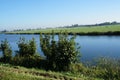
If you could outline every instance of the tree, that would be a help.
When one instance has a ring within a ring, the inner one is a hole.
[[[16,55],[23,56],[33,56],[36,52],[36,48],[37,50],[36,45],[34,37],[32,40],[28,41],[25,40],[25,38],[20,38],[19,43],[18,41],[18,45],[19,51],[17,51],[18,54]]]
[[[79,53],[79,50],[78,49],[80,48],[76,48],[76,44],[74,40],[75,38],[75,36],[74,36],[70,38],[68,38],[68,34],[66,32],[65,34],[61,34],[59,35],[58,48],[58,56],[57,61],[59,68],[60,66],[59,70],[62,70],[60,69],[65,70],[69,70],[71,64],[77,62],[77,57]]]
[[[29,41],[29,48],[30,52],[29,53],[30,55],[34,55],[36,52],[37,47],[36,46],[35,39],[33,37],[32,40]]]
[[[4,62],[9,62],[11,60],[12,56],[12,50],[6,38],[4,41],[1,41],[0,48],[1,52],[2,50],[3,56],[1,60]]]
[[[77,57],[79,53],[78,48],[76,48],[76,44],[74,40],[75,38],[75,36],[74,36],[70,38],[69,38],[67,33],[59,33],[58,37],[59,39],[57,42],[54,37],[55,36],[54,33],[54,31],[52,35],[47,34],[43,35],[41,33],[40,38],[40,45],[43,52],[46,57],[46,58],[48,62],[49,67],[47,68],[60,71],[66,71],[70,69],[70,66],[71,64],[76,62],[77,61]]]

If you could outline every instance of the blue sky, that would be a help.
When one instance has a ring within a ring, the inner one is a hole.
[[[109,21],[116,21],[120,22],[120,0],[0,0],[0,29],[2,30],[6,29],[10,30],[17,29],[36,28],[41,27],[55,27],[67,25],[78,24],[92,24],[104,22]]]

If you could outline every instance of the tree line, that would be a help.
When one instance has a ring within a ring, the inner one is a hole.
[[[115,21],[112,22],[106,22],[93,24],[84,25],[74,24],[70,26],[63,26],[62,28],[68,28],[81,27],[90,27],[99,26],[97,27],[102,26],[117,25],[120,25],[120,23]],[[58,27],[60,28],[62,27]]]

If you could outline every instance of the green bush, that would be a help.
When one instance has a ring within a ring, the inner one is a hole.
[[[46,59],[48,63],[48,69],[60,71],[66,71],[70,70],[70,66],[72,63],[76,63],[77,61],[78,56],[79,52],[77,47],[76,49],[76,44],[74,40],[75,38],[75,36],[74,36],[70,38],[69,38],[67,33],[59,33],[58,37],[58,41],[55,40],[54,36],[55,36],[53,31],[52,35],[47,34],[43,35],[41,33],[40,38],[40,45],[43,52],[46,57]]]
[[[42,67],[42,63],[41,65],[42,61],[44,62],[44,58],[43,60],[40,55],[35,55],[37,54],[36,51],[37,48],[36,47],[35,39],[33,37],[32,40],[26,41],[25,38],[20,38],[19,43],[18,41],[18,46],[19,50],[15,52],[17,52],[17,53],[13,59],[12,58],[12,63],[10,64],[18,65],[26,67],[34,67],[41,68]]]
[[[39,56],[30,56],[26,57],[16,56],[18,57],[14,57],[12,60],[11,64],[16,65],[22,66],[30,68],[32,67],[37,68],[41,68],[42,66],[43,65],[39,62],[43,61],[41,57]]]
[[[36,48],[37,50],[36,45],[34,37],[32,40],[26,41],[25,38],[20,38],[19,43],[18,41],[18,46],[19,50],[17,51],[16,51],[18,56],[31,56],[35,54],[36,52]]]
[[[3,62],[7,63],[11,61],[12,55],[12,50],[6,38],[4,41],[1,41],[0,48],[1,52],[2,50],[3,55],[1,59],[0,60],[2,62]]]

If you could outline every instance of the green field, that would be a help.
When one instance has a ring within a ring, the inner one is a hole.
[[[37,69],[32,68],[30,69],[18,66],[14,66],[7,64],[0,64],[0,80],[103,80],[101,79],[95,78],[84,76],[81,74],[76,74],[78,73],[74,74],[69,72],[63,72],[59,73],[61,72],[56,72],[48,71]]]
[[[69,33],[89,33],[96,32],[100,33],[100,32],[104,33],[107,32],[111,32],[120,31],[120,25],[110,25],[108,26],[97,26],[91,27],[93,26],[89,27],[82,27],[68,28],[58,28],[46,29],[32,30],[16,31],[10,32],[8,33],[51,33],[52,31],[53,29],[55,33],[59,33],[61,31],[67,31]]]

